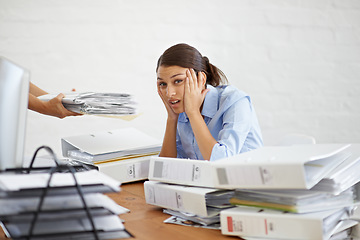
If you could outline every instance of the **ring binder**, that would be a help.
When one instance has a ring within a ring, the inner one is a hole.
[[[51,189],[51,181],[54,173],[59,172],[66,170],[70,171],[75,183],[74,186],[75,187],[83,205],[83,209],[86,213],[88,219],[91,225],[92,231],[85,231],[82,233],[88,232],[92,232],[95,239],[98,240],[100,239],[96,228],[94,222],[93,218],[85,200],[83,191],[81,185],[79,185],[75,175],[76,171],[75,171],[74,167],[67,165],[60,164],[55,154],[51,148],[47,146],[40,146],[35,152],[31,161],[29,168],[18,168],[6,169],[5,172],[13,172],[23,174],[31,174],[31,171],[42,170],[46,170],[50,171],[50,176],[47,182],[47,186],[43,189],[37,209],[34,214],[34,216],[31,222],[28,234],[25,238],[29,240],[37,236],[34,232],[35,227],[44,201],[49,189]],[[41,149],[45,149],[51,154],[56,165],[55,167],[48,167],[34,168],[33,165],[37,154]],[[40,237],[45,237],[42,233]]]

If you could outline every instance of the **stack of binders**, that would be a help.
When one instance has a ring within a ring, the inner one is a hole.
[[[0,174],[0,220],[1,226],[8,237],[14,239],[111,239],[128,238],[132,236],[125,229],[118,215],[128,212],[128,210],[118,205],[103,193],[120,191],[120,183],[95,170],[79,172],[57,172],[59,168],[55,171],[47,172],[23,173],[4,173]]]
[[[62,149],[63,156],[67,158],[71,161],[93,167],[122,183],[130,182],[147,179],[148,177],[150,157],[158,155],[161,148],[161,141],[135,128],[123,128],[114,130],[98,132],[81,135],[72,136],[61,139]]]
[[[263,147],[246,153],[212,162],[183,159],[159,158],[152,158],[150,162],[149,180],[158,181],[195,187],[209,187],[218,190],[222,189],[233,190],[235,195],[228,201],[235,207],[221,210],[220,215],[221,232],[226,235],[240,236],[246,239],[343,239],[349,236],[351,231],[357,224],[356,217],[353,213],[359,200],[358,195],[358,184],[360,180],[360,144],[316,144],[313,145],[275,146]],[[154,200],[161,196],[155,195]],[[155,204],[148,200],[149,204]],[[147,188],[145,184],[145,194]]]
[[[193,225],[202,226],[202,227],[219,229],[220,217],[220,211],[227,208],[232,207],[229,201],[235,191],[231,190],[218,189],[201,187],[188,186],[171,184],[153,181],[146,181],[144,184],[145,197],[147,203],[165,208],[164,212],[173,216],[164,222],[175,223],[185,225],[190,223]]]

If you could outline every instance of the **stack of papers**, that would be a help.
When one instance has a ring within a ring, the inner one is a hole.
[[[341,207],[346,207],[352,205],[356,202],[355,190],[351,188],[337,195],[324,192],[312,190],[301,190],[297,189],[293,190],[254,190],[236,189],[234,197],[230,199],[230,203],[235,205],[250,206],[265,208],[297,213],[305,213],[328,210]]]
[[[150,160],[149,180],[174,184],[182,187],[189,186],[206,188],[235,190],[234,196],[228,201],[235,207],[220,210],[220,226],[223,234],[239,236],[243,238],[276,239],[333,239],[337,237],[348,236],[350,231],[357,223],[351,216],[352,209],[359,205],[360,165],[360,144],[315,144],[309,145],[275,146],[264,147],[231,157],[211,162],[185,159],[154,157]],[[166,221],[167,222],[185,225],[190,221],[199,225],[205,225],[203,219],[197,219],[205,216],[190,211],[190,207],[179,209],[159,204],[160,199],[173,191],[168,188],[167,193],[155,194],[156,203],[146,202],[169,209],[165,210],[174,216]],[[199,208],[199,204],[204,200],[194,200],[192,206]],[[303,232],[315,233],[310,235],[303,234]],[[307,230],[308,225],[315,230]],[[260,228],[259,226],[265,227],[264,232]],[[286,228],[292,225],[296,228]],[[292,220],[294,224],[289,224]]]
[[[62,100],[64,107],[71,111],[79,113],[87,114],[100,115],[127,115],[136,114],[136,110],[135,103],[132,98],[131,94],[121,93],[104,93],[87,92],[83,93],[67,93]],[[46,101],[50,100],[57,96],[54,94],[48,94],[37,97],[41,100]]]
[[[128,212],[129,210],[118,205],[103,193],[108,192],[120,192],[120,183],[97,171],[91,170],[92,171],[79,172],[75,173],[76,180],[82,190],[84,199],[89,212],[86,211],[81,198],[75,186],[75,182],[71,173],[54,173],[48,188],[47,187],[48,181],[50,177],[50,173],[18,174],[0,174],[0,223],[8,237],[15,239],[54,239],[90,239],[94,237],[94,230],[98,233],[99,239],[112,239],[127,238],[132,237],[125,229],[118,215]],[[46,189],[46,194],[41,202],[41,199]],[[95,230],[91,223],[90,218],[93,220]]]
[[[350,152],[350,156],[343,162],[339,166],[334,169],[327,175],[317,184],[312,188],[314,190],[323,191],[335,194],[339,194],[359,182],[360,182],[360,144],[352,144],[348,150]]]
[[[144,186],[146,203],[166,208],[165,212],[177,218],[181,218],[182,220],[199,224],[205,227],[213,227],[214,224],[219,225],[220,219],[220,211],[227,208],[233,207],[229,201],[234,194],[234,190],[223,190],[208,188],[185,186],[162,183],[153,181],[145,181]],[[165,221],[167,222],[174,221],[173,217]]]
[[[100,171],[123,183],[147,179],[148,177],[150,157],[159,155],[162,142],[159,140],[135,128],[123,128],[109,131],[105,131],[67,137],[61,139],[62,149],[63,156],[79,162],[83,162],[96,165]]]

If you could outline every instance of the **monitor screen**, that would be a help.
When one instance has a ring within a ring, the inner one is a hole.
[[[0,170],[4,170],[12,168],[21,167],[23,160],[25,141],[26,117],[27,113],[29,89],[29,72],[18,65],[0,56]]]

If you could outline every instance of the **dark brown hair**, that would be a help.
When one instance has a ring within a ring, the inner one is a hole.
[[[225,84],[228,82],[226,77],[224,73],[219,69],[210,63],[208,57],[202,56],[200,52],[195,48],[186,44],[182,43],[173,46],[167,49],[160,57],[157,64],[156,72],[160,66],[179,66],[185,68],[190,68],[194,69],[196,73],[199,72],[204,72],[207,77],[206,83],[215,87],[219,85]]]

